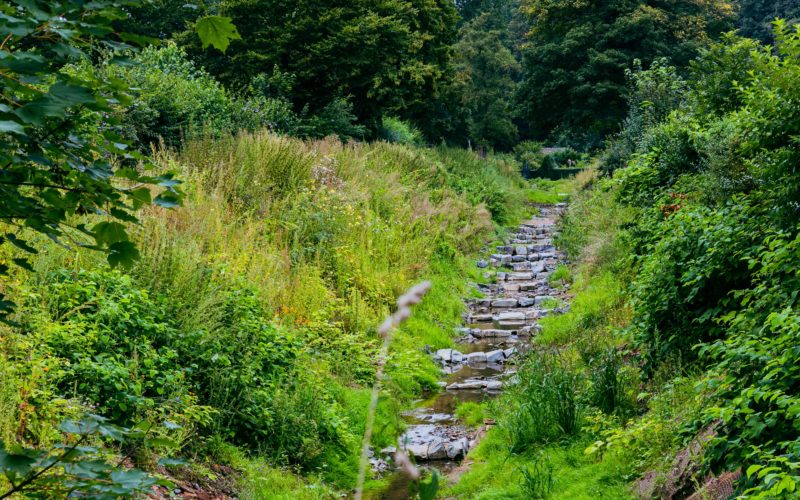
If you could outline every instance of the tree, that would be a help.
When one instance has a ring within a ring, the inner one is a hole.
[[[517,129],[514,123],[509,105],[515,89],[515,81],[520,68],[512,53],[502,42],[500,31],[485,29],[490,17],[485,13],[467,24],[462,30],[461,38],[455,47],[456,82],[460,85],[462,111],[471,140],[480,145],[495,146],[506,149],[513,147],[517,139]]]
[[[774,36],[771,23],[777,18],[785,19],[791,23],[800,22],[800,4],[795,0],[739,0],[737,26],[741,35],[768,43],[774,43]]]
[[[117,133],[113,107],[129,103],[126,84],[93,69],[87,61],[104,53],[114,61],[122,60],[121,52],[134,48],[124,40],[137,40],[135,36],[113,33],[112,22],[122,17],[120,7],[136,3],[125,0],[100,0],[89,3],[73,0],[61,2],[25,1],[0,6],[0,32],[7,34],[0,47],[0,74],[3,80],[0,109],[0,216],[5,234],[0,237],[0,244],[9,243],[28,253],[37,253],[34,245],[24,239],[24,234],[40,233],[59,243],[70,242],[106,252],[111,265],[128,265],[138,254],[126,231],[125,223],[137,221],[134,212],[143,205],[153,203],[173,207],[178,201],[177,182],[168,174],[156,176],[144,174],[152,166]],[[103,219],[89,228],[74,216],[89,213],[99,214]],[[14,305],[0,296],[0,318],[5,317]],[[13,263],[28,269],[32,268],[25,258],[13,258]],[[152,193],[151,188],[157,184],[165,188],[158,194]],[[8,265],[0,262],[0,274],[8,273]]]
[[[227,54],[197,52],[195,37],[183,38],[183,42],[193,47],[195,55],[209,71],[232,89],[244,89],[256,75],[272,72],[275,67],[295,76],[291,98],[298,112],[307,106],[311,114],[323,109],[338,99],[349,97],[361,122],[376,131],[382,114],[387,111],[407,117],[424,117],[426,105],[438,91],[448,59],[457,20],[456,8],[447,0],[334,0],[322,3],[309,0],[289,2],[274,0],[225,0],[218,6],[221,13],[232,18],[243,38],[231,44]]]
[[[174,34],[186,31],[191,24],[208,12],[205,2],[196,0],[148,0],[138,5],[126,8],[127,17],[116,22],[115,26],[122,31],[140,34],[160,39],[170,39]]]
[[[675,66],[684,67],[708,40],[731,27],[733,8],[724,0],[622,0],[600,1],[528,0],[522,7],[530,17],[532,25],[524,55],[524,77],[517,96],[521,117],[530,124],[533,135],[539,139],[560,134],[583,145],[597,144],[609,133],[615,131],[626,113],[626,94],[625,70],[638,58],[646,67],[656,58],[667,57]]]

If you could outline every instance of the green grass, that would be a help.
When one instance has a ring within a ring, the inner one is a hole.
[[[524,454],[512,455],[508,453],[507,443],[500,429],[494,427],[469,456],[475,463],[456,485],[445,490],[442,495],[479,500],[518,498],[529,498],[524,489],[524,476],[520,469],[527,467],[531,470],[537,461],[544,459],[554,470],[553,488],[548,498],[569,500],[622,499],[630,498],[624,478],[629,470],[623,461],[613,457],[599,462],[583,452],[590,443],[579,440],[563,446],[551,446],[541,449],[542,459],[537,451]]]
[[[487,413],[484,405],[476,402],[462,402],[456,409],[455,415],[461,422],[463,424],[469,427],[478,427],[482,425],[487,416]]]
[[[575,295],[571,302],[570,311],[564,314],[548,316],[540,320],[542,331],[535,339],[537,343],[544,345],[561,345],[568,344],[589,335],[623,323],[627,317],[620,308],[621,302],[625,299],[622,295],[623,285],[615,274],[608,271],[600,275],[589,278],[579,279],[573,288]]]
[[[33,262],[39,274],[18,273],[9,281],[10,293],[23,298],[18,316],[38,337],[15,327],[0,326],[0,373],[7,382],[0,391],[0,437],[11,442],[20,435],[29,444],[50,443],[60,438],[56,428],[61,419],[85,408],[60,398],[68,393],[103,408],[100,401],[92,401],[91,384],[65,386],[56,375],[67,362],[53,352],[80,353],[81,345],[67,350],[52,334],[85,324],[94,325],[92,341],[104,338],[102,318],[127,321],[126,311],[164,306],[163,315],[132,326],[146,344],[158,336],[158,348],[185,350],[187,343],[209,346],[224,339],[219,355],[200,358],[186,375],[190,382],[171,386],[181,401],[212,407],[206,425],[191,421],[184,432],[192,436],[178,453],[203,459],[209,439],[235,442],[247,459],[228,454],[227,460],[244,474],[243,498],[317,498],[331,487],[345,492],[354,487],[359,449],[379,342],[375,330],[404,290],[423,279],[432,280],[433,288],[394,337],[374,437],[375,447],[391,445],[402,428],[399,410],[426,389],[438,389],[439,370],[422,347],[450,347],[455,329],[460,323],[469,282],[481,275],[474,265],[476,252],[505,224],[515,223],[526,214],[527,184],[511,160],[445,148],[427,149],[385,143],[344,145],[335,140],[308,142],[262,133],[190,141],[181,152],[159,152],[158,163],[178,171],[187,195],[184,206],[173,210],[147,209],[135,232],[142,260],[116,278],[126,283],[126,294],[109,294],[105,283],[93,284],[91,280],[112,281],[97,253],[47,245]],[[71,287],[92,291],[87,304],[70,304],[71,299],[46,293],[57,284],[52,277],[67,269]],[[109,361],[109,368],[95,371],[103,387],[115,387],[117,374],[131,355]],[[258,417],[244,424],[241,412],[226,412],[225,399],[233,395]],[[214,382],[208,393],[186,394],[190,385],[206,374]],[[150,388],[149,371],[133,369],[131,385]],[[39,398],[21,421],[19,402],[32,393]],[[275,334],[282,340],[276,344],[236,341]],[[159,407],[159,418],[190,418]],[[180,370],[183,356],[163,365]],[[95,310],[96,299],[102,299],[107,317]],[[92,224],[96,216],[82,216],[73,222]],[[260,345],[258,352],[246,351],[251,345]],[[66,318],[58,311],[75,310]]]
[[[553,288],[561,288],[565,285],[572,283],[574,279],[572,271],[569,266],[562,264],[558,264],[555,270],[550,275],[548,278],[548,285]]]

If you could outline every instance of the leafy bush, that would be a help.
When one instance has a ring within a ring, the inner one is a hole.
[[[646,351],[645,356],[649,363],[659,363],[671,357],[689,362],[697,355],[693,348],[696,344],[717,339],[725,333],[715,320],[729,310],[730,304],[727,297],[731,290],[747,287],[750,279],[750,272],[747,262],[755,245],[766,228],[759,218],[758,210],[749,209],[745,200],[734,200],[726,206],[714,211],[704,207],[691,207],[682,209],[658,225],[654,237],[655,244],[645,247],[641,268],[633,287],[633,306],[635,311],[632,327],[636,340]]]
[[[207,131],[217,134],[229,132],[233,127],[233,100],[222,86],[210,75],[189,60],[185,51],[171,42],[160,48],[149,47],[136,56],[134,65],[123,68],[115,66],[108,70],[116,76],[128,80],[137,90],[134,103],[124,110],[123,126],[129,136],[146,148],[163,140],[167,146],[176,147],[182,144],[184,137]]]
[[[49,318],[35,318],[29,328],[41,331],[44,346],[54,358],[59,359],[58,388],[66,394],[71,393],[94,407],[113,422],[130,426],[155,413],[165,418],[172,413],[184,412],[194,399],[189,393],[186,370],[180,361],[180,354],[173,344],[177,332],[169,320],[168,310],[163,300],[151,298],[147,292],[134,286],[130,278],[114,272],[81,272],[76,274],[61,272],[51,278],[46,290]]]
[[[526,178],[531,176],[532,173],[536,171],[541,167],[545,156],[541,153],[542,143],[531,141],[524,141],[519,143],[513,148],[513,153],[518,162],[519,161],[522,166],[522,173]]]
[[[633,69],[626,69],[626,78],[629,90],[626,99],[628,106],[628,115],[622,124],[622,130],[608,144],[603,154],[603,168],[608,172],[624,166],[634,152],[641,148],[641,142],[648,132],[662,122],[673,111],[682,106],[686,98],[687,86],[675,67],[669,65],[666,58],[655,60],[647,70],[643,69],[641,61],[635,60]]]
[[[381,132],[381,137],[389,142],[411,145],[422,145],[423,141],[422,133],[413,125],[397,118],[391,117],[383,117],[383,128]]]
[[[708,424],[720,421],[724,429],[712,443],[709,460],[716,470],[727,470],[741,465],[746,473],[743,481],[746,494],[761,497],[779,497],[797,489],[800,458],[797,447],[798,408],[800,403],[794,388],[800,379],[800,361],[796,347],[800,341],[800,315],[798,311],[797,292],[800,288],[800,276],[795,269],[800,256],[800,237],[777,232],[766,237],[759,253],[748,260],[755,277],[752,288],[735,292],[735,301],[739,309],[718,318],[719,325],[729,329],[727,337],[702,348],[701,353],[715,365],[703,385],[715,396],[714,404],[705,410],[705,420]]]

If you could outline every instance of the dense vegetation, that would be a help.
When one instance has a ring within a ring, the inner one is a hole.
[[[797,424],[796,415],[798,303],[798,173],[797,121],[792,103],[800,96],[800,30],[780,23],[775,29],[775,48],[732,36],[703,50],[684,77],[666,63],[630,73],[630,111],[621,134],[609,144],[606,167],[613,175],[588,182],[576,193],[559,241],[576,263],[573,308],[567,315],[545,319],[536,347],[520,370],[520,382],[498,404],[485,409],[500,421],[474,455],[479,463],[453,492],[486,495],[529,493],[560,498],[644,496],[681,499],[699,488],[714,499],[726,480],[736,495],[751,498],[794,498],[798,487]],[[629,487],[631,478],[642,478]]]
[[[424,391],[437,391],[439,371],[424,349],[451,346],[470,281],[487,279],[471,262],[500,229],[528,215],[527,201],[556,202],[567,191],[572,199],[557,242],[570,259],[550,279],[574,293],[569,313],[548,317],[508,391],[494,403],[461,405],[457,415],[468,425],[497,422],[470,458],[477,463],[445,493],[466,497],[619,498],[633,496],[683,497],[723,479],[745,498],[793,497],[798,487],[798,369],[800,221],[800,32],[796,2],[468,0],[307,1],[237,0],[188,3],[184,0],[9,1],[0,5],[0,491],[43,497],[136,495],[180,477],[244,498],[312,498],[352,491],[381,339],[376,329],[402,291],[423,277],[433,282],[430,294],[394,337],[372,442],[377,448],[397,443],[401,410]],[[565,176],[579,171],[573,179],[529,183],[523,175]],[[564,146],[548,155],[541,146]]]

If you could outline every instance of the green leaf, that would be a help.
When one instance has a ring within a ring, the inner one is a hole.
[[[0,133],[13,133],[21,135],[25,134],[24,128],[19,124],[13,121],[7,120],[0,120]]]
[[[128,269],[134,262],[140,258],[139,252],[133,243],[129,241],[119,241],[109,246],[109,253],[107,259],[109,263],[112,267],[120,266]]]
[[[18,476],[24,476],[28,474],[36,460],[30,456],[17,454],[10,454],[5,451],[3,442],[0,440],[0,471],[14,474]]]
[[[95,99],[90,90],[81,86],[58,82],[49,89],[48,93],[38,99],[27,104],[20,109],[16,110],[16,114],[26,122],[41,126],[44,124],[44,117],[62,117],[68,108],[76,105],[94,102]]]
[[[231,18],[219,16],[206,16],[197,21],[195,28],[204,49],[211,45],[224,53],[232,40],[242,39],[232,22]]]
[[[420,482],[419,487],[419,496],[421,500],[431,500],[435,499],[439,488],[439,483],[438,485],[439,477],[438,472],[434,471],[431,478],[429,482]]]
[[[110,245],[119,242],[128,241],[128,236],[124,225],[116,222],[100,222],[93,227],[93,235],[98,244],[102,245],[103,243]]]
[[[753,464],[755,465],[752,465],[746,470],[746,474],[748,478],[753,474],[759,470],[760,470],[762,466],[758,464]]]
[[[180,205],[180,199],[179,197],[168,192],[160,193],[153,201],[156,205],[166,208],[172,208],[176,207]]]

